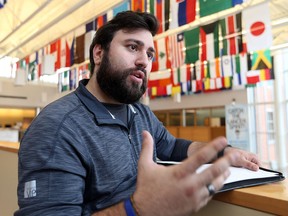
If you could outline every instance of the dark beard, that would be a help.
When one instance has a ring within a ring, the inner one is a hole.
[[[99,85],[103,92],[117,101],[121,103],[129,104],[137,102],[145,92],[147,87],[147,83],[146,70],[143,68],[132,68],[124,70],[118,70],[112,67],[108,57],[108,52],[104,50],[104,54],[98,72],[97,70],[96,78]],[[141,86],[133,82],[127,83],[127,78],[134,70],[140,70],[144,72],[145,76]]]

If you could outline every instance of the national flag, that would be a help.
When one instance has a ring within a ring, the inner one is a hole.
[[[77,88],[78,86],[78,81],[77,77],[78,79],[77,72],[77,68],[74,68],[70,70],[69,77],[69,90],[73,90]]]
[[[85,44],[84,51],[84,58],[85,60],[89,59],[90,53],[90,46],[92,42],[94,36],[96,32],[97,31],[92,30],[86,33],[85,34],[85,39],[84,46]]]
[[[146,10],[146,4],[147,4],[146,0],[131,0],[131,9],[132,11],[145,12]]]
[[[94,30],[95,32],[96,28],[96,19],[93,19],[93,20],[87,23],[86,22],[85,28],[86,32],[88,32]]]
[[[29,62],[28,69],[28,80],[31,81],[38,79],[37,65],[37,61],[35,60],[31,62]]]
[[[178,33],[180,34],[174,34],[170,36],[169,37],[169,46],[170,50],[171,64],[172,68],[176,68],[182,66],[180,65],[184,64],[185,59],[184,44],[184,34],[182,33]]]
[[[57,39],[57,40],[51,43],[50,46],[50,54],[53,54],[55,57],[54,69],[55,71],[60,68],[61,68],[61,39]]]
[[[220,60],[221,62],[220,58],[216,58],[214,59],[213,59],[209,61],[208,62],[208,66],[209,70],[210,78],[214,78],[221,77],[221,67]]]
[[[234,63],[232,64],[236,66],[233,67],[233,88],[243,88],[247,84],[246,75],[246,74],[248,70],[248,64],[247,53],[242,53],[244,54],[238,54],[232,57],[234,59],[235,65]]]
[[[42,75],[50,75],[55,73],[55,55],[53,54],[48,54],[43,56],[42,65],[41,72],[42,70]]]
[[[108,20],[107,14],[103,14],[103,15],[98,16],[95,20],[96,25],[95,28],[97,30],[105,24]]]
[[[170,16],[171,20],[170,22],[169,29],[173,29],[194,21],[196,16],[196,0],[171,0],[170,3],[171,4],[170,9]]]
[[[243,51],[242,42],[242,21],[241,17],[242,17],[241,13],[239,13],[227,17],[219,21],[219,22],[221,29],[221,35],[223,39],[222,42],[223,46],[222,53],[224,55],[234,55]]]
[[[167,36],[154,41],[154,45],[156,53],[154,62],[152,62],[152,71],[156,71],[163,70],[170,68],[171,68],[171,63],[169,55],[169,47],[168,42],[169,44],[169,40],[168,36]]]
[[[59,92],[61,92],[68,91],[69,89],[69,75],[70,71],[68,70],[63,72],[62,72],[58,74],[58,82]]]
[[[201,50],[202,50],[201,57],[201,61],[209,60],[219,57],[219,33],[218,26],[219,22],[217,21],[210,24],[203,26],[200,27],[200,31],[201,45],[202,43]]]
[[[251,69],[253,70],[266,69],[272,69],[272,60],[271,56],[270,49],[265,49],[267,50],[261,50],[254,52],[253,51],[252,60],[252,65]]]
[[[89,64],[85,64],[78,67],[78,79],[79,81],[83,79],[89,79],[90,77]]]
[[[65,63],[65,67],[69,67],[73,65],[74,63],[74,46],[75,38],[74,33],[70,33],[65,36],[65,49],[66,47],[65,56],[66,58]]]
[[[199,60],[199,27],[192,29],[184,32],[185,51],[185,64],[194,63],[198,60]]]
[[[0,0],[0,9],[4,7],[7,2],[7,0]]]
[[[243,0],[232,0],[232,7],[236,6],[236,5],[244,3],[243,2]]]
[[[202,17],[219,12],[223,10],[224,10],[228,9],[232,7],[232,1],[230,0],[199,0],[200,16],[201,17]]]
[[[230,55],[225,55],[227,56],[222,56],[221,59],[222,75],[222,77],[232,77],[233,75],[233,68],[232,59]]]
[[[247,84],[255,84],[260,81],[260,75],[259,77],[260,73],[260,70],[251,70],[247,72],[246,75],[247,80]]]
[[[231,76],[224,76],[226,77],[222,77],[222,84],[223,88],[230,89],[232,86],[232,81],[233,77]]]
[[[123,2],[114,8],[113,9],[113,16],[115,16],[120,12],[126,11],[130,9],[130,5],[128,1],[125,1]]]
[[[272,46],[273,39],[272,36],[271,23],[270,19],[269,2],[265,2],[260,4],[259,4],[245,8],[243,11],[243,20],[245,27],[246,30],[247,46],[249,52],[254,51],[266,49]]]
[[[74,54],[74,63],[79,63],[77,64],[84,62],[85,60],[85,52],[84,54],[85,48],[85,33],[77,37],[76,38],[76,48]]]
[[[155,15],[159,22],[159,28],[158,33],[161,33],[167,30],[168,30],[169,26],[170,5],[170,0],[150,0],[150,13],[154,15]]]

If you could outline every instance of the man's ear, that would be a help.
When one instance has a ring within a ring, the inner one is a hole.
[[[100,65],[102,59],[103,51],[103,50],[101,46],[102,45],[96,44],[93,49],[93,57],[95,65]]]

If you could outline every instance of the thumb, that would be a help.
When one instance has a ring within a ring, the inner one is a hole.
[[[153,163],[154,163],[153,158],[153,139],[151,135],[148,131],[143,131],[142,134],[142,148],[138,164],[139,168],[144,168],[146,164],[147,165]]]

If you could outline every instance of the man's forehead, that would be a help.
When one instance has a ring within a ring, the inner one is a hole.
[[[144,29],[124,30],[122,30],[124,29],[117,31],[115,35],[114,34],[114,39],[124,41],[131,42],[133,41],[145,46],[149,47],[154,48],[153,38],[152,34],[148,30]]]

